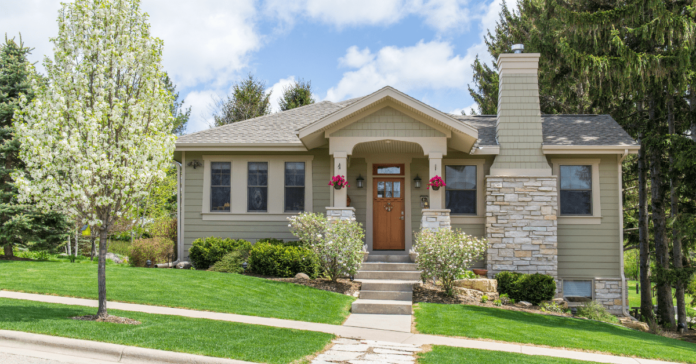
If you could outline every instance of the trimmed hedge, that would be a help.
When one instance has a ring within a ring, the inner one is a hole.
[[[274,244],[257,242],[251,249],[248,260],[249,268],[252,273],[269,276],[287,278],[293,277],[298,273],[305,273],[311,278],[316,278],[320,272],[320,266],[318,257],[310,250],[302,247],[288,246],[284,244]]]
[[[244,273],[243,264],[248,258],[248,253],[241,250],[235,250],[225,255],[220,261],[219,261],[214,264],[209,270],[211,271],[229,273]]]
[[[266,239],[261,239],[256,241],[257,245],[259,243],[268,243],[274,245],[281,245],[297,247],[302,247],[303,245],[301,241],[289,241],[285,242],[285,241],[281,239],[269,238],[264,238]]]
[[[524,274],[513,272],[501,272],[496,275],[499,294],[507,294],[516,301],[526,301],[536,305],[543,301],[552,300],[556,293],[556,283],[552,276],[537,273],[533,274]]]
[[[245,253],[250,251],[251,247],[251,242],[242,239],[236,240],[228,238],[209,237],[207,238],[201,238],[194,241],[192,246],[189,250],[189,258],[196,269],[207,269],[222,259],[227,254],[233,251],[238,250]]]

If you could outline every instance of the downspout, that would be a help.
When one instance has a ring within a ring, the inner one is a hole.
[[[181,203],[182,198],[181,193],[181,174],[182,164],[176,161],[173,161],[177,170],[177,185],[176,189],[177,193],[177,238],[176,247],[177,257],[176,261],[168,263],[158,264],[154,266],[157,268],[171,268],[176,266],[181,260],[182,255],[181,228],[181,212],[182,208]]]
[[[618,200],[619,206],[619,235],[620,239],[619,242],[621,289],[621,293],[622,301],[621,305],[622,309],[622,314],[627,317],[631,315],[626,311],[627,289],[626,280],[624,270],[624,257],[623,244],[624,240],[623,213],[623,195],[622,172],[622,163],[628,155],[628,149],[625,149],[618,162],[618,184],[619,196]]]

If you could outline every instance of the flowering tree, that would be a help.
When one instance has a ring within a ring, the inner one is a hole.
[[[339,277],[352,276],[357,272],[361,265],[363,257],[363,243],[364,233],[361,224],[354,220],[346,220],[328,221],[324,215],[305,212],[297,216],[288,217],[290,222],[289,226],[292,233],[302,241],[308,248],[312,249],[319,258],[323,271],[332,281],[336,281]]]
[[[438,278],[442,284],[445,291],[450,296],[454,294],[453,287],[454,281],[464,274],[475,262],[484,256],[488,245],[486,239],[479,239],[458,230],[442,229],[435,231],[424,229],[415,234],[415,242],[413,250],[418,254],[416,261],[425,278]]]
[[[141,11],[138,0],[78,0],[62,5],[58,20],[59,35],[51,40],[54,44],[54,60],[44,60],[48,83],[42,84],[34,80],[33,85],[36,96],[16,117],[15,125],[17,137],[21,144],[20,157],[26,164],[26,174],[13,174],[22,201],[35,203],[45,210],[58,210],[80,218],[99,231],[99,258],[98,265],[99,317],[107,317],[105,265],[107,235],[114,221],[146,194],[150,186],[163,178],[174,148],[175,136],[171,134],[172,118],[170,107],[173,98],[161,82],[163,72],[160,66],[163,42],[151,36],[146,14]]]

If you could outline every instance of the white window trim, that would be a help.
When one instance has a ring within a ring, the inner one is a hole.
[[[602,217],[601,208],[601,193],[600,186],[599,165],[602,159],[591,159],[555,159],[551,160],[553,167],[553,173],[557,178],[558,203],[557,210],[557,220],[559,225],[588,225],[601,224]],[[592,169],[592,216],[562,216],[560,213],[560,205],[561,201],[560,196],[560,165],[590,165]]]
[[[450,214],[450,218],[451,224],[481,224],[485,223],[485,170],[484,172],[485,159],[442,159],[442,168],[444,172],[447,165],[472,165],[477,167],[476,170],[477,189],[476,198],[477,198],[476,215],[468,215]],[[445,207],[446,185],[441,194],[441,206]]]
[[[312,162],[314,155],[289,155],[285,156],[267,155],[203,155],[203,186],[201,215],[203,220],[234,221],[285,221],[287,217],[299,214],[299,212],[284,212],[285,193],[284,176],[285,162],[305,162],[305,211],[313,212],[313,183]],[[211,181],[210,170],[211,162],[231,162],[231,212],[210,212],[210,199]],[[247,180],[249,162],[267,162],[269,167],[268,174],[268,203],[266,212],[247,212],[248,203],[247,198],[248,191]]]

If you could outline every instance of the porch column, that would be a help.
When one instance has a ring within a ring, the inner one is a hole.
[[[429,198],[430,208],[426,209],[422,209],[421,225],[421,229],[437,230],[442,228],[451,229],[450,210],[448,209],[443,209],[442,205],[444,189],[443,187],[436,191],[431,187],[429,189]],[[437,175],[438,176],[443,177],[442,153],[431,152],[429,155],[429,173],[428,180]]]
[[[347,179],[347,152],[334,152],[334,172],[332,176],[340,175]],[[338,190],[333,189],[334,197],[333,203],[333,207],[347,207],[347,188],[343,188]]]

